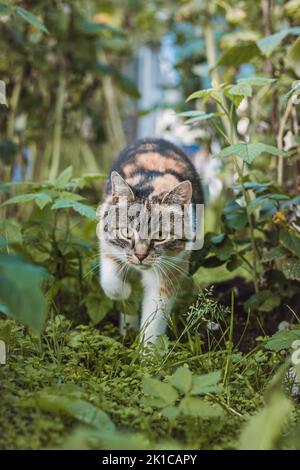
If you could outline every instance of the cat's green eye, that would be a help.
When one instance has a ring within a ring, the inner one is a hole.
[[[120,233],[123,238],[130,239],[132,238],[134,234],[133,230],[127,227],[125,227],[120,229]]]

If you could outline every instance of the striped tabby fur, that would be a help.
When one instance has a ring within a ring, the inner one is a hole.
[[[101,214],[100,249],[100,283],[106,294],[113,299],[127,299],[131,292],[131,285],[124,280],[126,272],[131,269],[140,270],[144,287],[141,318],[130,316],[122,319],[121,326],[124,331],[124,324],[136,328],[140,323],[141,335],[145,342],[156,342],[158,336],[164,333],[167,322],[181,277],[188,272],[190,252],[185,249],[186,240],[174,238],[174,224],[170,226],[166,234],[166,225],[162,223],[162,217],[168,216],[174,204],[181,208],[186,204],[203,204],[201,183],[194,167],[187,157],[179,148],[167,141],[160,139],[142,139],[122,151],[112,167],[108,184],[105,191]],[[117,231],[113,229],[112,224],[105,223],[105,217],[111,208],[119,210],[125,203],[128,208],[137,203],[141,208],[138,213],[139,223],[134,216],[122,227],[122,220],[118,224]],[[142,236],[141,223],[148,226],[148,237]],[[149,207],[156,208],[149,217]]]

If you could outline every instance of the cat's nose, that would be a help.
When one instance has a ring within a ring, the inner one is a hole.
[[[141,263],[145,258],[146,258],[148,253],[135,253],[135,255],[138,259]]]

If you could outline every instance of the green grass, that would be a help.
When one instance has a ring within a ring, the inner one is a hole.
[[[117,329],[107,320],[100,331],[91,325],[75,325],[60,314],[47,321],[46,332],[39,338],[23,326],[19,326],[12,320],[1,320],[1,327],[9,341],[9,354],[6,365],[0,366],[1,409],[0,422],[1,433],[0,448],[8,449],[81,448],[175,448],[228,449],[237,447],[242,430],[250,416],[262,407],[264,391],[283,360],[282,354],[265,350],[262,345],[244,355],[232,347],[230,321],[230,312],[224,312],[214,301],[210,295],[203,295],[185,318],[185,326],[176,338],[173,327],[172,342],[165,338],[157,348],[147,355],[142,355],[136,341],[120,339]],[[182,414],[173,419],[164,418],[161,408],[147,399],[143,390],[143,379],[148,376],[169,384],[171,375],[181,366],[189,369],[195,376],[220,370],[224,387],[216,394],[206,393],[202,398],[206,404],[222,409],[221,415],[209,417]],[[207,328],[207,317],[210,313],[215,318],[224,315],[222,342],[214,338]]]

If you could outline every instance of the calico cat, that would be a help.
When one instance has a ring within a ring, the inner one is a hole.
[[[140,323],[141,335],[145,344],[157,341],[158,336],[164,333],[174,300],[180,285],[181,277],[188,273],[191,251],[186,249],[188,243],[194,235],[193,220],[193,209],[195,205],[203,203],[202,187],[194,166],[183,152],[173,144],[163,139],[148,138],[140,140],[124,149],[112,166],[101,209],[100,224],[100,282],[104,291],[109,298],[117,300],[126,299],[130,296],[131,286],[125,279],[127,271],[132,269],[140,271],[144,288],[141,317],[129,315],[125,317],[121,314],[123,330],[124,324],[134,328]]]

